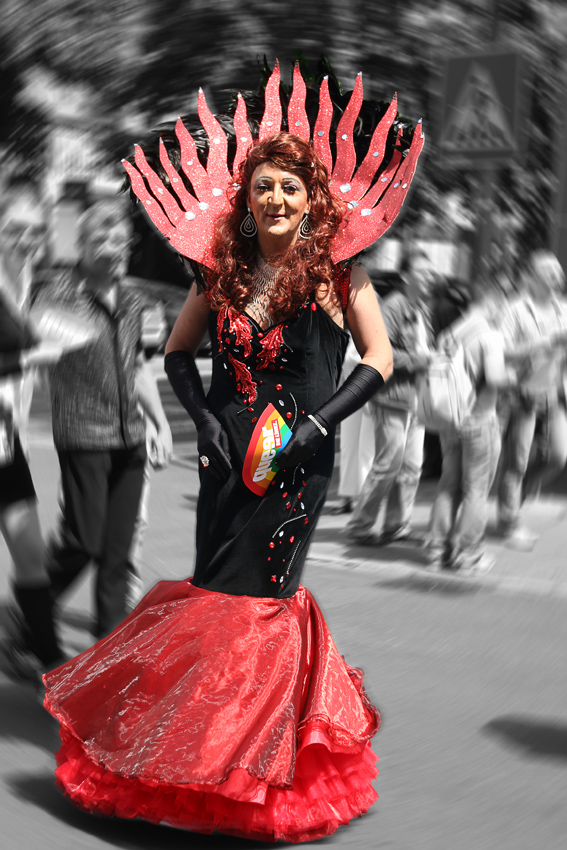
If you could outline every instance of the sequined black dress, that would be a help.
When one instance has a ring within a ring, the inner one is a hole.
[[[228,433],[233,471],[229,480],[222,485],[211,473],[203,472],[197,514],[197,556],[194,584],[204,588],[240,595],[291,597],[298,588],[310,538],[323,505],[333,468],[334,452],[334,433],[329,433],[315,457],[301,467],[280,471],[264,497],[251,493],[242,480],[242,467],[255,423],[268,404],[273,404],[293,430],[306,415],[315,410],[335,392],[349,335],[311,298],[290,320],[263,332],[253,319],[226,309],[219,314],[212,314],[210,330],[213,348],[213,376],[207,402]]]

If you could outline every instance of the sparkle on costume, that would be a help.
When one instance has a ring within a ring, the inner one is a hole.
[[[204,93],[199,90],[198,115],[210,141],[206,169],[199,161],[194,140],[179,118],[175,130],[180,146],[181,168],[192,189],[187,189],[181,176],[172,165],[164,145],[160,139],[159,157],[169,182],[169,189],[148,163],[141,147],[135,146],[134,164],[123,160],[133,191],[144,205],[152,222],[181,254],[212,269],[215,264],[210,251],[216,222],[221,215],[230,212],[230,199],[236,189],[235,180],[239,165],[253,142],[248,125],[244,100],[239,94],[233,120],[237,144],[232,175],[227,167],[227,138],[219,123],[209,110]],[[398,146],[386,167],[381,168],[388,134],[397,116],[396,96],[376,127],[361,166],[356,170],[356,154],[353,132],[363,100],[362,78],[359,73],[349,101],[340,119],[335,136],[337,156],[333,164],[330,141],[333,107],[328,88],[328,78],[324,78],[319,91],[319,108],[313,132],[313,147],[328,168],[332,195],[339,198],[348,193],[349,208],[331,244],[331,256],[335,263],[353,256],[374,243],[390,226],[399,212],[415,170],[424,139],[421,120],[413,133],[410,147],[403,158]],[[282,126],[282,107],[280,99],[280,69],[277,61],[265,88],[265,108],[259,131],[260,141],[280,131]],[[305,139],[309,138],[309,127],[305,110],[306,90],[301,73],[295,65],[292,95],[288,107],[289,129]],[[403,130],[400,126],[397,145]],[[382,171],[380,179],[374,177]]]
[[[257,399],[256,384],[252,379],[250,371],[246,365],[237,360],[228,352],[228,359],[234,369],[237,386],[239,392],[246,396],[248,404],[252,403]]]
[[[262,351],[258,354],[257,361],[257,367],[260,371],[274,364],[283,343],[283,325],[280,323],[267,332],[261,341]]]
[[[306,518],[307,514],[302,514],[297,517],[293,517],[281,524],[272,535],[272,538],[276,537],[276,535],[283,536],[283,529],[286,525],[299,519]]]

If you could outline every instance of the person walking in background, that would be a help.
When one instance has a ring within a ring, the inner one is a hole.
[[[467,575],[488,572],[494,561],[484,552],[484,538],[486,526],[488,497],[497,470],[501,441],[496,405],[499,390],[509,385],[513,377],[506,367],[503,336],[494,328],[494,301],[491,287],[479,280],[472,291],[473,301],[463,316],[439,334],[438,349],[450,353],[460,344],[463,349],[466,369],[477,392],[472,409],[459,427],[453,427],[441,432],[442,471],[432,509],[428,542],[429,569],[436,570],[450,568]]]
[[[66,591],[92,559],[96,564],[96,637],[110,633],[125,617],[128,582],[128,558],[142,490],[146,455],[146,433],[140,406],[157,428],[159,461],[163,466],[171,456],[171,435],[153,375],[140,348],[142,300],[122,286],[130,251],[131,226],[119,201],[102,201],[87,209],[79,221],[78,236],[79,263],[39,292],[35,305],[57,306],[89,320],[96,331],[96,339],[82,349],[65,354],[50,373],[50,383],[54,441],[60,462],[63,499],[59,534],[51,541],[48,566],[55,600]]]
[[[144,480],[131,544],[128,557],[128,585],[126,605],[128,611],[133,610],[144,594],[144,582],[142,574],[143,564],[143,550],[146,533],[149,523],[149,507],[151,487],[152,470],[160,470],[166,467],[169,459],[165,457],[160,447],[160,438],[154,423],[151,418],[145,416],[146,438],[146,462],[144,468]]]
[[[42,250],[45,224],[38,187],[26,178],[12,178],[4,188],[0,200],[0,528],[14,564],[13,592],[23,621],[17,623],[15,633],[6,644],[6,653],[12,674],[21,679],[30,679],[40,685],[40,672],[56,666],[64,661],[53,623],[50,583],[45,564],[45,548],[41,532],[35,491],[21,436],[25,423],[21,401],[25,383],[23,378],[33,367],[54,362],[61,353],[59,346],[38,344],[28,317],[28,297],[33,263]]]
[[[330,514],[337,515],[353,512],[353,503],[359,496],[364,482],[371,467],[374,454],[374,426],[368,402],[341,423],[340,428],[340,453],[339,458],[340,472],[338,492],[339,503],[330,509]],[[347,349],[343,366],[342,381],[346,380],[348,376],[360,362],[360,357],[351,336]]]
[[[498,489],[499,529],[506,546],[522,551],[531,551],[537,540],[537,535],[521,523],[521,504],[527,496],[537,496],[543,484],[551,481],[562,471],[567,461],[567,416],[564,381],[567,338],[567,303],[561,296],[566,279],[559,261],[550,251],[538,250],[531,254],[526,272],[526,292],[510,305],[503,329],[507,359],[516,365],[519,378],[517,391],[512,395],[505,441],[505,448]],[[538,439],[533,440],[539,430]]]
[[[417,419],[416,378],[426,370],[432,358],[430,316],[426,300],[433,282],[433,276],[429,260],[424,253],[418,252],[409,256],[401,269],[406,283],[405,290],[393,292],[383,300],[382,311],[392,348],[394,361],[394,373],[384,390],[370,399],[369,404],[374,422],[375,444],[375,455],[353,514],[346,527],[346,535],[353,544],[378,545],[411,537],[411,518],[421,474],[423,461],[424,429]],[[372,529],[379,515],[383,531],[379,535],[373,534]]]

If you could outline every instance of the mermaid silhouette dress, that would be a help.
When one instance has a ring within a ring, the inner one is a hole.
[[[243,481],[242,470],[252,433],[265,408],[271,403],[291,427],[335,393],[348,336],[311,297],[291,318],[263,332],[253,319],[230,308],[211,314],[210,330],[213,347],[213,376],[207,402],[228,433],[233,472],[223,484],[203,469],[197,513],[197,553],[193,579],[159,582],[111,635],[45,677],[45,707],[59,720],[62,746],[57,756],[57,783],[75,804],[90,812],[166,823],[197,832],[220,832],[262,840],[306,841],[328,835],[369,808],[375,800],[376,758],[368,742],[379,726],[379,715],[364,693],[361,671],[347,665],[339,654],[317,604],[299,581],[311,538],[333,470],[334,434],[330,433],[315,456],[302,466],[278,472],[263,497],[251,492]]]

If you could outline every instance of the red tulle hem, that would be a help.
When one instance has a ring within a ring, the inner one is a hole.
[[[304,587],[287,599],[236,597],[193,587],[190,581],[158,583],[114,633],[44,677],[47,689],[44,705],[61,724],[62,747],[58,755],[57,783],[73,802],[87,811],[168,824],[201,833],[221,832],[260,840],[300,842],[324,837],[366,811],[378,797],[371,783],[378,772],[369,742],[381,719],[364,691],[362,672],[349,666],[340,656],[316,602]]]
[[[234,776],[231,795],[239,783],[249,789],[256,782],[260,787],[259,797],[263,797],[262,804],[226,796],[223,786],[184,786],[142,781],[132,778],[117,776],[92,762],[85,753],[82,744],[63,726],[60,731],[63,743],[57,755],[57,784],[75,805],[88,812],[124,818],[140,818],[155,824],[163,823],[195,832],[209,834],[216,830],[221,833],[264,841],[282,840],[297,843],[322,838],[335,832],[338,827],[367,812],[378,796],[371,783],[377,774],[376,757],[367,742],[360,753],[333,753],[330,741],[304,746],[297,759],[293,789],[263,788],[263,784],[243,771],[234,771],[228,781]],[[317,738],[322,741],[320,730]]]

